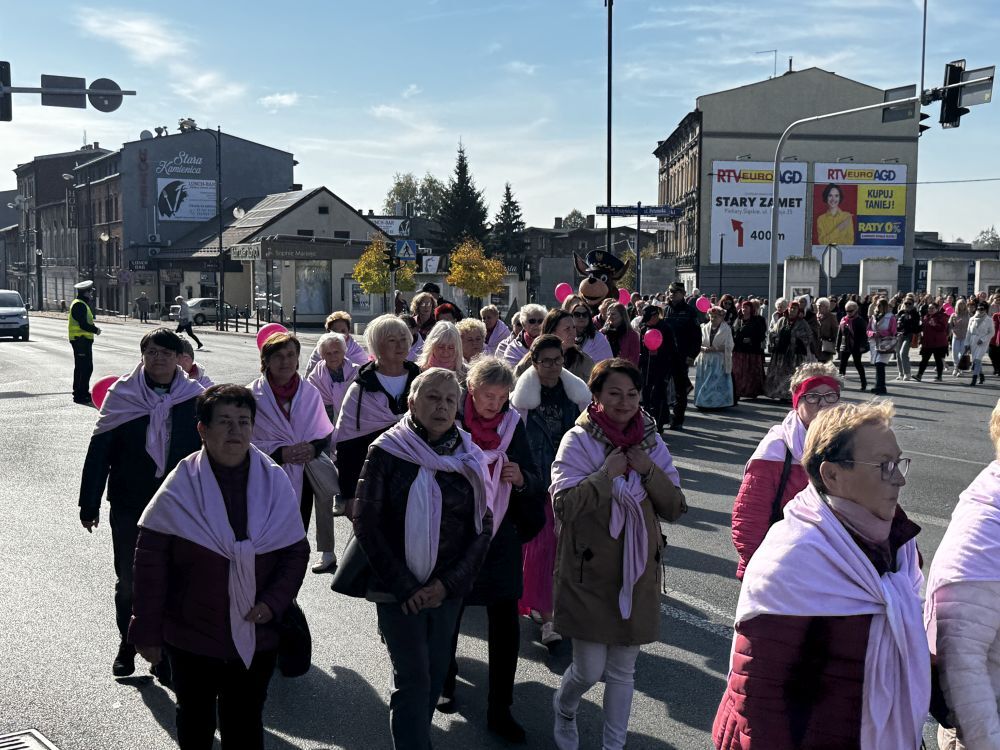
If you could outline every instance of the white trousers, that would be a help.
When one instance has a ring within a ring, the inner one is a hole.
[[[639,653],[639,646],[617,646],[573,639],[573,661],[563,676],[558,693],[558,708],[565,716],[575,716],[582,696],[599,681],[605,681],[604,711],[603,750],[621,750],[625,745],[634,687],[635,664]]]

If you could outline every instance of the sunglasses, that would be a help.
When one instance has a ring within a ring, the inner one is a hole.
[[[576,311],[572,313],[574,318],[586,319],[591,317],[589,313],[584,311]]]
[[[526,320],[526,323],[530,325],[537,325],[543,323],[543,319],[534,318],[530,318]]]

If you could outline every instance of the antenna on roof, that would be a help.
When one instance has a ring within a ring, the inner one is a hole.
[[[776,73],[777,59],[778,49],[772,49],[770,50],[759,51],[754,54],[760,55],[761,54],[772,54],[774,61],[774,71],[772,77],[776,77]]]

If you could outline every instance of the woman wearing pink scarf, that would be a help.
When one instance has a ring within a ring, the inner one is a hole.
[[[325,323],[326,332],[339,334],[343,339],[345,346],[345,358],[359,368],[368,362],[370,358],[368,354],[351,335],[352,318],[349,313],[342,311],[336,311],[327,317]],[[307,364],[306,373],[307,378],[323,358],[320,349],[320,344],[324,337],[319,338]]]
[[[343,336],[338,333],[327,333],[318,340],[316,348],[320,355],[323,366],[313,368],[306,377],[306,381],[313,385],[320,393],[326,413],[331,422],[335,424],[348,389],[356,377],[359,367],[346,357],[347,345]]]
[[[772,524],[781,519],[781,509],[809,483],[801,461],[808,425],[823,410],[839,403],[842,380],[833,363],[806,363],[797,369],[791,379],[792,408],[780,424],[772,426],[759,444],[746,465],[744,476],[733,506],[732,517],[732,540],[739,557],[736,572],[737,579],[742,580],[746,566]]]
[[[713,742],[718,750],[829,748],[919,750],[930,700],[930,659],[922,621],[920,591],[923,582],[915,538],[919,530],[897,504],[908,466],[891,429],[892,403],[878,402],[864,405],[840,405],[819,413],[808,430],[802,460],[811,484],[784,508],[784,518],[772,527],[746,569],[737,610],[727,685],[713,724]]]
[[[297,373],[301,342],[292,334],[284,332],[273,334],[266,339],[260,351],[262,376],[248,385],[258,404],[252,439],[254,445],[282,466],[299,498],[303,526],[308,530],[314,504],[317,518],[317,550],[323,556],[314,568],[314,572],[328,572],[336,563],[334,552],[333,497],[317,497],[305,471],[305,465],[329,450],[333,426],[326,414],[320,393],[313,385],[302,380]]]
[[[500,313],[498,308],[494,305],[487,305],[480,310],[480,317],[486,329],[486,334],[484,343],[485,349],[490,355],[495,354],[500,357],[497,351],[499,346],[510,334],[510,329],[500,318]]]
[[[935,653],[943,692],[954,728],[940,727],[937,742],[942,750],[976,750],[1000,747],[1000,574],[1000,460],[994,460],[975,479],[961,495],[947,530],[931,564],[926,593],[925,622],[931,652]],[[1000,405],[999,401],[991,416],[990,431],[995,450],[1000,456]]]
[[[421,371],[434,367],[439,367],[455,372],[460,384],[464,384],[465,380],[467,367],[463,355],[463,348],[461,335],[455,323],[441,320],[437,323],[426,338],[421,353],[416,362]]]
[[[257,404],[248,389],[234,385],[214,386],[198,399],[198,430],[205,447],[180,462],[165,481],[139,520],[140,529],[135,556],[134,609],[128,636],[143,657],[157,666],[169,652],[177,703],[177,739],[181,749],[211,747],[218,722],[224,747],[257,750],[263,749],[262,713],[275,663],[282,618],[302,583],[309,552],[298,510],[298,500],[285,473],[250,443]]]
[[[659,640],[662,543],[659,519],[675,522],[687,509],[676,469],[651,417],[640,410],[641,375],[635,364],[618,358],[598,362],[588,383],[594,402],[563,438],[552,470],[551,492],[559,536],[555,578],[555,627],[562,635],[573,637],[573,660],[553,698],[555,746],[561,750],[576,750],[580,744],[575,715],[582,697],[597,681],[605,680],[603,749],[624,749],[634,686],[634,668],[641,644]]]

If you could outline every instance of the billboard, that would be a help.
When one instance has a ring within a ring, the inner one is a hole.
[[[844,264],[856,264],[867,257],[893,257],[902,262],[906,232],[907,166],[902,164],[874,164],[816,163],[814,167],[812,241],[814,255],[819,256],[828,244],[837,244],[842,251]]]
[[[719,264],[720,256],[719,239],[722,234],[724,246],[724,264],[767,264],[770,258],[771,236],[771,217],[773,182],[773,164],[768,162],[728,161],[714,161],[712,173],[711,246],[710,261]],[[778,259],[801,255],[805,244],[805,220],[807,169],[806,164],[794,163],[782,163],[779,173]]]
[[[216,185],[215,180],[157,178],[157,216],[159,221],[178,221],[199,222],[209,220],[216,216]]]

